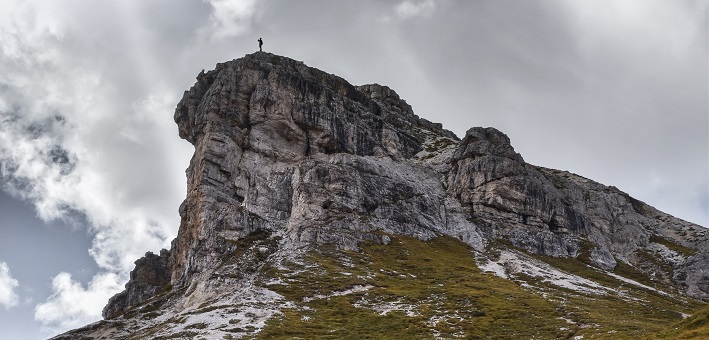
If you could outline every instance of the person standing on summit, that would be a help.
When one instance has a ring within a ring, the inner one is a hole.
[[[263,42],[261,38],[258,39],[259,47],[259,51],[262,52],[262,48]]]

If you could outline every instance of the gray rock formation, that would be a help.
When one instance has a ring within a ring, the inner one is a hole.
[[[285,233],[286,239],[295,244],[332,243],[355,250],[359,241],[380,239],[373,232],[379,230],[428,238],[455,227],[462,237],[480,249],[484,243],[473,224],[464,229],[446,224],[445,189],[428,168],[406,160],[421,151],[424,132],[453,137],[452,133],[414,115],[410,106],[389,88],[373,84],[357,88],[340,78],[306,66],[294,60],[259,52],[252,56],[217,66],[216,70],[198,75],[198,81],[178,105],[175,116],[181,136],[195,145],[195,153],[188,170],[188,196],[181,209],[182,225],[172,251],[172,285],[182,285],[189,282],[191,275],[209,268],[220,255],[231,250],[230,243],[258,229]]]
[[[105,318],[113,318],[121,314],[130,307],[137,305],[149,299],[154,296],[169,285],[170,269],[168,262],[168,251],[163,249],[158,256],[148,251],[145,256],[135,261],[136,268],[130,273],[130,280],[126,285],[126,290],[112,297],[104,309],[102,313]]]
[[[188,194],[180,208],[181,226],[170,250],[138,260],[125,291],[112,298],[104,310],[104,317],[112,319],[167,287],[184,290],[185,296],[206,289],[205,280],[211,276],[256,230],[279,242],[265,253],[330,244],[355,251],[363,240],[388,244],[388,234],[411,235],[425,240],[438,235],[452,235],[484,253],[487,244],[501,242],[533,253],[561,257],[586,256],[596,267],[611,270],[621,261],[651,275],[695,298],[709,298],[709,277],[699,273],[709,273],[708,235],[702,227],[666,215],[616,189],[570,173],[527,164],[513,148],[507,135],[492,128],[471,128],[462,141],[441,126],[416,116],[410,106],[388,87],[375,84],[356,87],[338,77],[283,57],[261,52],[218,65],[215,70],[199,73],[196,84],[185,93],[174,114],[180,136],[194,145],[196,150],[187,170]]]
[[[486,238],[504,240],[519,248],[531,253],[562,257],[588,256],[593,265],[610,271],[621,261],[649,274],[665,284],[676,285],[689,296],[705,299],[709,297],[706,283],[708,278],[702,273],[709,269],[707,259],[708,240],[706,229],[660,212],[614,187],[608,187],[571,173],[531,165],[524,162],[521,156],[514,151],[507,136],[492,128],[474,128],[469,130],[450,161],[452,168],[447,180],[449,193],[461,202],[472,222],[479,226]]]

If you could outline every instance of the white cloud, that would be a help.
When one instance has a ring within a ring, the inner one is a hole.
[[[396,15],[402,19],[406,19],[411,18],[416,16],[425,15],[431,13],[435,8],[435,0],[421,0],[417,1],[411,0],[405,0],[396,5],[395,10]]]
[[[210,18],[209,25],[202,30],[202,34],[206,37],[212,39],[219,39],[238,35],[247,31],[251,25],[251,21],[254,17],[256,13],[256,8],[257,0],[202,0],[208,2],[212,7],[212,12]]]
[[[18,304],[19,298],[15,291],[15,290],[19,285],[18,281],[12,277],[9,267],[6,262],[0,262],[0,305],[2,305],[8,310]]]
[[[133,261],[147,251],[167,247],[179,224],[177,209],[185,192],[184,168],[188,162],[190,149],[187,143],[179,142],[172,116],[180,91],[163,85],[164,74],[152,75],[163,70],[121,64],[127,57],[123,55],[103,54],[115,46],[105,46],[106,35],[113,37],[116,44],[133,34],[121,29],[122,15],[134,17],[142,10],[119,2],[106,2],[95,11],[97,16],[107,16],[102,20],[73,20],[81,17],[86,4],[56,11],[54,17],[40,1],[8,1],[1,6],[17,11],[18,16],[6,15],[0,23],[0,68],[4,70],[0,75],[0,175],[5,190],[34,204],[38,214],[44,220],[67,219],[77,212],[85,215],[96,238],[91,253],[103,269],[126,272],[133,268]],[[160,58],[161,46],[149,46],[138,54],[147,58]],[[78,47],[61,43],[61,39],[81,42]],[[100,32],[116,25],[117,31]],[[111,12],[112,7],[122,7],[122,11]],[[122,66],[120,70],[105,65]]]
[[[578,42],[584,49],[605,49],[609,51],[630,51],[641,54],[645,58],[685,58],[687,53],[695,49],[697,42],[701,42],[706,35],[703,23],[706,19],[707,2],[692,0],[678,3],[659,0],[626,0],[604,3],[589,1],[561,1],[562,7],[568,10],[569,15],[574,18],[573,22],[582,32],[583,39]],[[636,58],[637,62],[643,58]],[[631,58],[638,57],[632,54]],[[627,40],[632,37],[632,41]]]
[[[90,253],[104,273],[95,276],[88,288],[83,288],[66,274],[60,274],[54,280],[55,295],[37,307],[37,319],[51,329],[67,329],[98,318],[108,298],[119,290],[134,266],[133,262],[149,250],[156,251],[168,247],[179,226],[178,206],[185,195],[184,168],[188,165],[191,149],[187,142],[179,141],[172,114],[184,85],[165,85],[171,77],[180,72],[197,73],[194,68],[180,68],[176,72],[169,63],[180,55],[169,48],[190,48],[186,46],[138,43],[133,40],[160,34],[176,34],[166,25],[159,25],[159,13],[144,21],[135,21],[150,9],[148,2],[105,1],[101,3],[10,0],[0,3],[0,97],[0,185],[2,189],[33,204],[39,217],[47,221],[58,219],[70,220],[78,213],[87,217],[89,231],[94,237]],[[5,307],[17,304],[15,295],[6,295]],[[195,33],[204,22],[194,20],[191,31]],[[72,308],[60,309],[69,300]],[[185,34],[174,39],[189,39],[189,34]]]
[[[175,133],[172,126],[154,119],[156,112],[169,117],[176,100],[174,96],[161,93],[141,99],[124,113],[93,96],[87,88],[71,88],[76,84],[66,79],[62,97],[69,102],[65,106],[49,101],[32,104],[48,108],[46,112],[63,112],[64,116],[45,115],[42,119],[30,119],[31,116],[43,117],[42,109],[32,109],[31,104],[19,103],[19,114],[0,114],[0,158],[4,160],[0,173],[6,180],[6,189],[34,203],[39,216],[46,220],[69,218],[72,211],[77,211],[86,215],[96,235],[91,253],[102,268],[117,271],[132,270],[134,260],[150,249],[157,250],[168,245],[168,241],[175,233],[179,222],[175,207],[179,205],[184,178],[164,178],[172,161],[168,145],[164,138]],[[87,77],[75,76],[72,80],[90,86],[103,86]],[[162,206],[165,202],[163,197],[174,195],[170,207]],[[91,112],[94,116],[87,119],[80,117],[76,112]],[[30,93],[55,91],[30,89]],[[184,167],[183,159],[175,168]],[[62,75],[49,73],[58,78]]]
[[[52,280],[52,288],[53,292],[46,302],[37,305],[35,309],[35,319],[43,324],[42,332],[49,336],[53,335],[97,321],[101,319],[101,310],[111,296],[122,290],[118,277],[111,273],[101,273],[93,278],[86,288],[80,283],[72,279],[69,273],[61,273]]]

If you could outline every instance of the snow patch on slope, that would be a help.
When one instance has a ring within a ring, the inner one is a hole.
[[[661,291],[657,289],[643,284],[628,278],[610,272],[606,272],[606,274],[615,278],[619,280],[639,287],[645,289],[653,291],[665,296],[671,296],[671,295],[663,291]]]
[[[303,298],[303,302],[309,302],[313,300],[322,299],[326,299],[332,297],[348,295],[354,293],[365,291],[375,287],[368,284],[366,285],[356,285],[346,290],[333,292],[333,293],[325,295],[321,294],[317,294],[312,297],[307,297]]]
[[[525,255],[517,251],[503,250],[496,261],[487,260],[488,262],[479,265],[479,268],[485,272],[490,272],[502,278],[508,279],[512,276],[526,275],[532,277],[541,278],[542,282],[548,283],[577,292],[598,295],[604,295],[611,291],[616,291],[598,284],[598,283],[576,275],[564,272],[548,264]]]

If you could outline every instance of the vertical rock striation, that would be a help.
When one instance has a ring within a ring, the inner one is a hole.
[[[188,196],[181,208],[182,224],[172,250],[172,285],[186,284],[192,275],[208,268],[220,255],[230,250],[230,241],[239,239],[258,229],[281,233],[293,244],[333,243],[341,247],[355,249],[361,240],[382,241],[373,231],[415,235],[426,238],[439,234],[445,223],[444,189],[440,181],[429,179],[429,169],[407,160],[422,149],[423,131],[453,137],[452,133],[414,115],[411,107],[392,90],[380,85],[353,86],[336,76],[308,67],[297,61],[265,53],[257,53],[245,58],[219,65],[215,70],[198,75],[198,83],[185,93],[174,114],[181,136],[195,145],[195,154],[188,169]],[[481,248],[484,242],[473,224],[465,235],[472,245]]]

